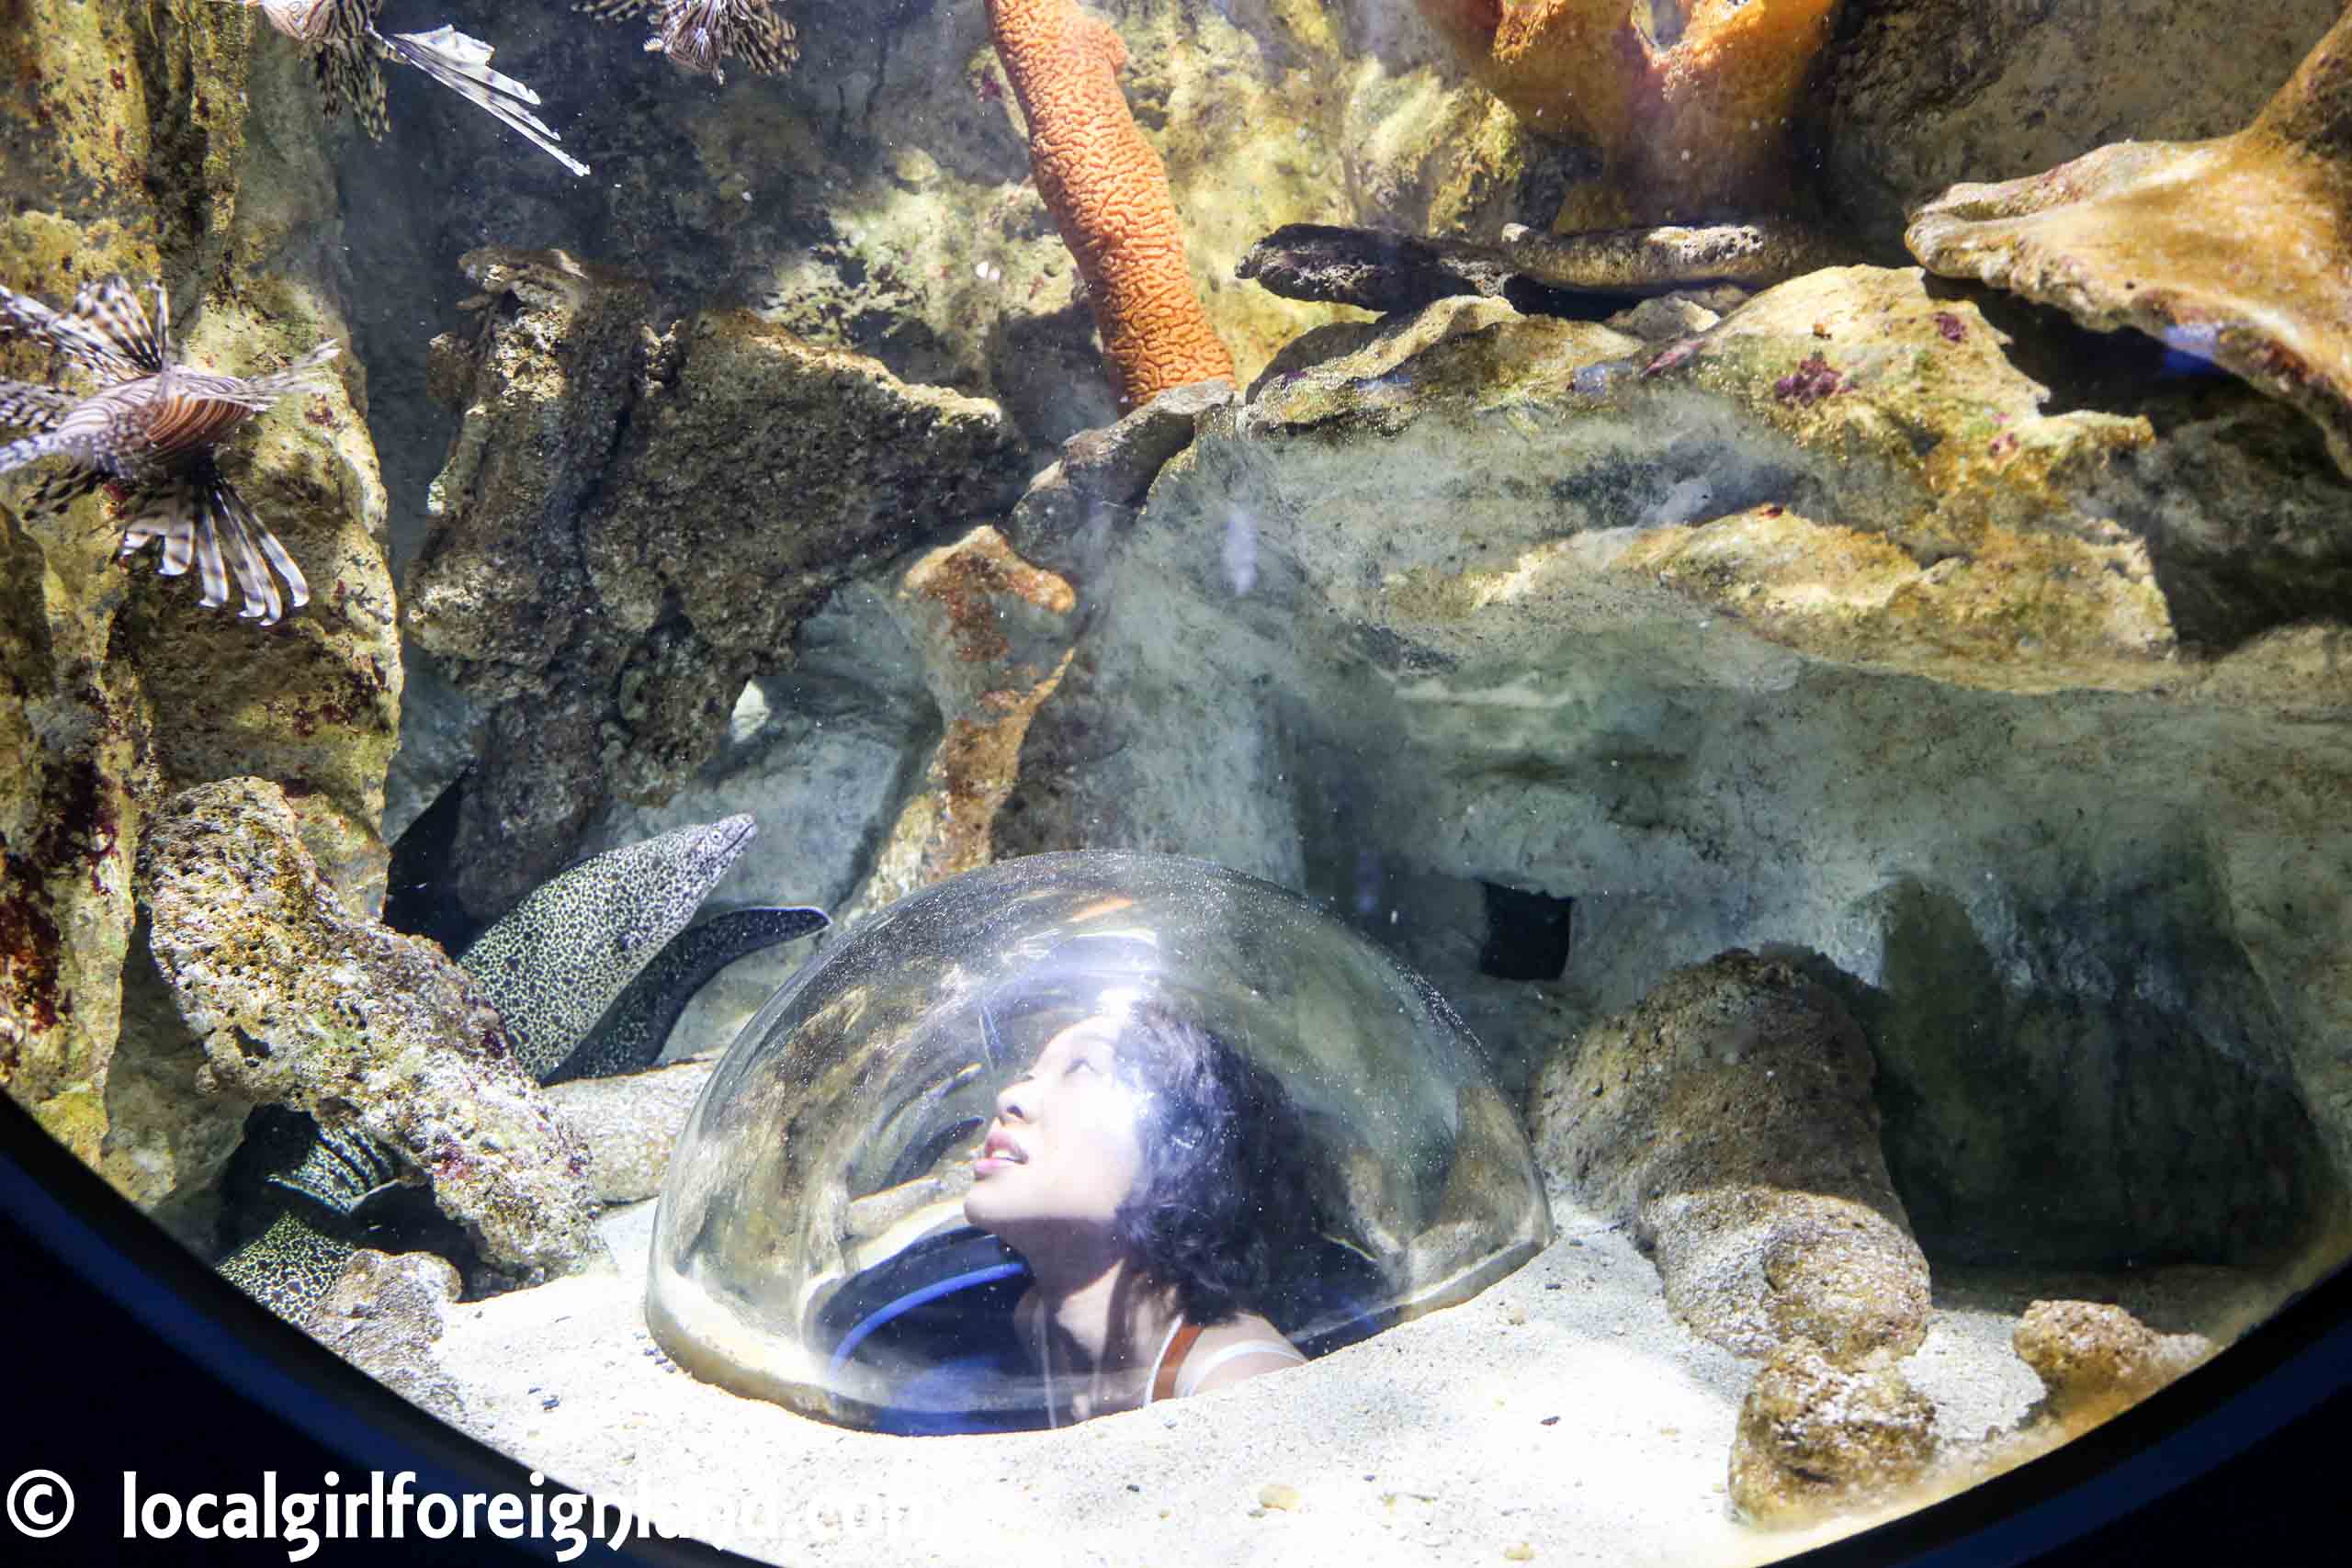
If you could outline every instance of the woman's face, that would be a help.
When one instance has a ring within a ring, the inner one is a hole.
[[[1052,1037],[1026,1072],[1001,1091],[964,1210],[970,1222],[1018,1246],[1017,1232],[1043,1224],[1109,1227],[1116,1210],[1134,1187],[1143,1165],[1138,1126],[1144,1095],[1115,1077],[1114,1045],[1119,1021],[1098,1015],[1069,1026]]]

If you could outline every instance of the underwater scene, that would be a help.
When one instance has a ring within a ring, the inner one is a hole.
[[[1756,1563],[1790,1556],[2030,1464],[2213,1359],[2352,1253],[2352,10],[2340,0],[10,0],[0,35],[0,1083],[56,1142],[243,1292],[439,1419],[547,1475],[763,1562],[1171,1562]]]

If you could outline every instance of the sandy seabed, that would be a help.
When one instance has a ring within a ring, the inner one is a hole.
[[[614,1211],[604,1226],[618,1266],[452,1310],[438,1359],[462,1393],[471,1433],[559,1482],[651,1513],[706,1540],[779,1562],[907,1564],[1016,1561],[1182,1567],[1275,1561],[1358,1568],[1443,1562],[1749,1563],[1782,1557],[1861,1523],[1800,1533],[1756,1530],[1732,1517],[1724,1485],[1738,1405],[1755,1370],[1672,1321],[1655,1269],[1623,1234],[1554,1195],[1560,1239],[1520,1270],[1465,1304],[1432,1314],[1312,1363],[1217,1393],[1045,1433],[910,1438],[843,1430],[701,1382],[669,1364],[646,1332],[641,1306],[653,1203]],[[2195,1269],[2190,1280],[1973,1276],[1939,1282],[1934,1326],[1904,1371],[1938,1406],[1939,1432],[1962,1438],[2014,1422],[2041,1393],[2008,1343],[2018,1312],[2037,1294],[2118,1300],[2162,1327],[2189,1326],[2199,1298],[2245,1287],[2245,1276]]]

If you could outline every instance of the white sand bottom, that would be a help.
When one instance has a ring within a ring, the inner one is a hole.
[[[1842,1532],[1761,1532],[1733,1518],[1724,1491],[1738,1404],[1756,1369],[1688,1333],[1668,1315],[1657,1271],[1619,1232],[1555,1201],[1562,1238],[1526,1267],[1466,1304],[1430,1314],[1311,1364],[1199,1397],[1032,1435],[907,1438],[847,1431],[696,1382],[656,1352],[640,1311],[652,1203],[615,1211],[605,1226],[620,1267],[452,1309],[439,1359],[461,1390],[472,1434],[559,1482],[672,1520],[695,1537],[775,1562],[904,1564],[1034,1562],[1185,1567],[1272,1561],[1356,1568],[1442,1562],[1745,1563],[1771,1560]],[[2041,1391],[2007,1342],[2018,1311],[2036,1294],[2120,1300],[2164,1329],[2184,1327],[2180,1293],[2152,1274],[2138,1291],[2091,1279],[1939,1279],[1937,1322],[1905,1372],[1938,1404],[1939,1431],[1962,1438],[2016,1420]],[[2189,1296],[2244,1290],[2244,1277],[2199,1269]]]

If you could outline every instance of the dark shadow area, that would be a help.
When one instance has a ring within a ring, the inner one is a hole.
[[[1480,972],[1495,978],[1534,981],[1558,980],[1564,974],[1571,952],[1574,900],[1489,883],[1481,883],[1488,923],[1479,959]]]
[[[1890,891],[1882,982],[1870,987],[1818,960],[1810,966],[1860,1022],[1876,1055],[1884,1154],[1918,1240],[1933,1262],[2109,1269],[2183,1263],[2275,1266],[2308,1245],[2342,1197],[2310,1119],[2281,1064],[2261,988],[2221,926],[2183,917],[2178,888],[2161,899],[2118,888],[2092,908],[2035,912],[1997,957],[1951,892],[1908,878]],[[2096,959],[2073,951],[2064,931],[2103,932]]]

